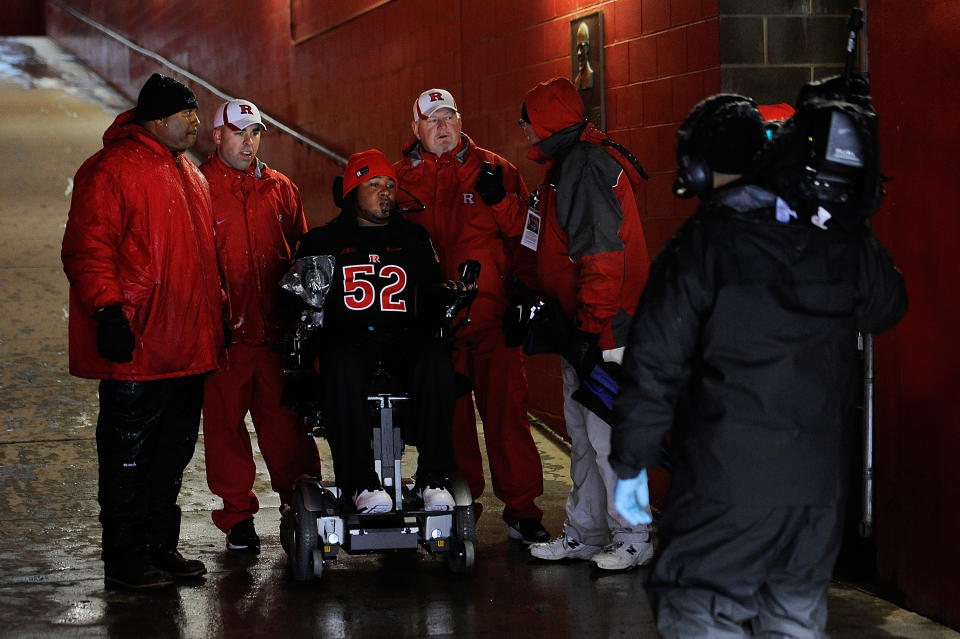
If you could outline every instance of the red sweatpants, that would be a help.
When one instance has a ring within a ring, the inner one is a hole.
[[[503,520],[510,524],[524,518],[541,519],[543,512],[533,501],[543,493],[543,474],[540,455],[532,436],[526,411],[528,386],[520,348],[510,348],[505,345],[502,330],[493,329],[471,335],[469,342],[465,340],[454,344],[454,362],[456,370],[467,377],[473,385],[477,408],[482,421],[494,495],[504,503]],[[466,395],[456,402],[453,430],[454,453],[458,469],[455,474],[467,482],[475,501],[481,496],[485,485],[481,453],[479,447],[474,407],[471,395]]]
[[[294,481],[303,474],[320,476],[320,463],[316,443],[299,424],[297,414],[281,405],[284,382],[281,357],[268,346],[234,344],[229,347],[221,370],[208,376],[205,382],[203,409],[203,426],[206,472],[209,489],[223,499],[223,508],[213,511],[212,518],[216,526],[225,532],[238,522],[253,516],[260,507],[253,490],[256,470],[250,437],[244,422],[245,415],[250,412],[261,452],[268,470],[272,487],[279,495],[282,503],[290,503]]]

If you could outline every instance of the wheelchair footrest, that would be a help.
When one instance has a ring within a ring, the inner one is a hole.
[[[347,517],[345,524],[346,539],[343,544],[349,552],[383,550],[416,549],[419,542],[421,527],[417,518],[394,512],[385,514],[356,514]]]
[[[419,541],[419,527],[413,527],[350,529],[347,536],[347,542],[351,552],[370,550],[401,549],[417,549]]]

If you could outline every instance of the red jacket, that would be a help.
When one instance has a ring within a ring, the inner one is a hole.
[[[498,155],[475,145],[469,137],[462,133],[462,141],[456,149],[438,156],[423,150],[418,140],[414,140],[403,149],[403,159],[395,164],[399,185],[417,197],[426,207],[423,212],[406,214],[405,218],[427,229],[435,245],[445,279],[458,279],[457,269],[460,263],[473,258],[481,263],[481,271],[478,283],[478,295],[471,308],[471,323],[457,334],[460,339],[489,330],[501,330],[512,270],[511,257],[522,233],[529,193],[516,167]],[[495,206],[487,206],[473,188],[483,162],[504,166],[503,179],[507,197]]]
[[[559,300],[567,315],[581,331],[600,334],[600,347],[608,349],[625,345],[630,322],[647,279],[649,258],[632,186],[640,181],[639,174],[626,158],[602,143],[606,136],[592,125],[583,122],[582,103],[569,81],[540,84],[526,95],[525,104],[531,123],[541,140],[527,156],[547,165],[545,184],[540,190],[541,228],[537,251],[538,290]]]
[[[199,167],[209,182],[216,230],[216,245],[226,292],[232,342],[252,344],[272,344],[278,335],[279,328],[278,305],[280,279],[289,268],[296,243],[308,229],[298,188],[286,176],[269,168],[257,158],[245,173],[231,168],[214,153]]]
[[[62,260],[70,285],[69,345],[71,374],[81,377],[135,381],[169,378],[209,372],[217,367],[217,355],[223,344],[222,321],[222,292],[217,267],[209,190],[202,174],[182,153],[174,153],[135,122],[132,109],[119,115],[103,136],[104,148],[86,161],[75,175],[72,201],[62,245]],[[136,339],[131,363],[115,363],[99,357],[97,349],[97,323],[92,314],[101,307],[120,304]]]

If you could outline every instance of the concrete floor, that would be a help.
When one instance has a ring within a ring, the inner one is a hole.
[[[67,370],[67,283],[60,266],[59,251],[75,170],[100,147],[102,133],[125,103],[45,39],[0,37],[0,145],[5,166],[0,173],[0,469],[0,637],[358,637],[617,637],[656,636],[643,590],[644,569],[619,574],[599,575],[589,564],[549,565],[530,563],[520,547],[507,540],[496,500],[485,494],[477,564],[473,575],[453,576],[444,562],[424,556],[388,559],[378,556],[347,556],[326,571],[321,582],[298,584],[289,579],[278,537],[278,501],[269,491],[262,464],[256,490],[263,500],[257,523],[264,549],[258,558],[231,557],[209,516],[216,503],[204,484],[202,445],[186,473],[180,500],[184,513],[181,551],[206,562],[209,572],[204,579],[161,592],[136,594],[104,588],[99,557],[94,429],[97,407],[96,382],[69,377]],[[958,633],[854,588],[838,583],[831,588],[829,629],[834,639],[960,637]],[[538,429],[536,436],[544,461],[546,492],[540,500],[547,527],[555,534],[560,529],[568,486],[568,454],[562,443]]]

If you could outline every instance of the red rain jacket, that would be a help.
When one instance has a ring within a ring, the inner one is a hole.
[[[298,188],[286,176],[268,167],[257,158],[244,173],[229,167],[214,153],[199,168],[209,182],[216,230],[216,245],[226,291],[232,342],[257,345],[274,343],[279,333],[278,301],[280,292],[279,281],[289,268],[292,256],[298,240],[308,229]]]
[[[457,333],[459,340],[491,330],[501,330],[512,270],[511,254],[518,245],[522,232],[529,193],[516,167],[498,155],[475,145],[469,137],[462,133],[462,141],[456,149],[438,156],[423,150],[418,140],[414,140],[403,149],[403,159],[395,164],[399,186],[416,196],[427,208],[422,212],[405,214],[405,218],[427,229],[435,246],[445,279],[458,279],[457,269],[460,263],[472,258],[480,262],[481,270],[478,282],[478,295],[472,305],[470,313],[471,323]],[[487,206],[473,188],[483,162],[503,166],[503,183],[508,196],[494,206]]]
[[[647,279],[649,258],[632,185],[641,183],[639,174],[629,161],[612,148],[601,145],[606,135],[583,119],[582,103],[570,81],[556,80],[536,86],[525,96],[525,104],[530,121],[541,141],[528,152],[528,157],[547,166],[545,184],[540,190],[542,219],[537,255],[538,290],[559,300],[567,315],[581,331],[600,334],[600,348],[609,349],[624,346],[630,322]]]
[[[70,285],[69,349],[71,374],[81,377],[133,381],[155,380],[204,373],[217,368],[218,351],[223,347],[222,294],[215,250],[210,196],[206,181],[195,165],[181,153],[174,153],[133,120],[134,109],[120,114],[103,135],[104,148],[87,160],[76,173],[71,206],[63,240],[61,256]],[[92,316],[98,308],[120,304],[136,339],[132,362],[117,363],[101,358],[97,350],[97,322]]]

